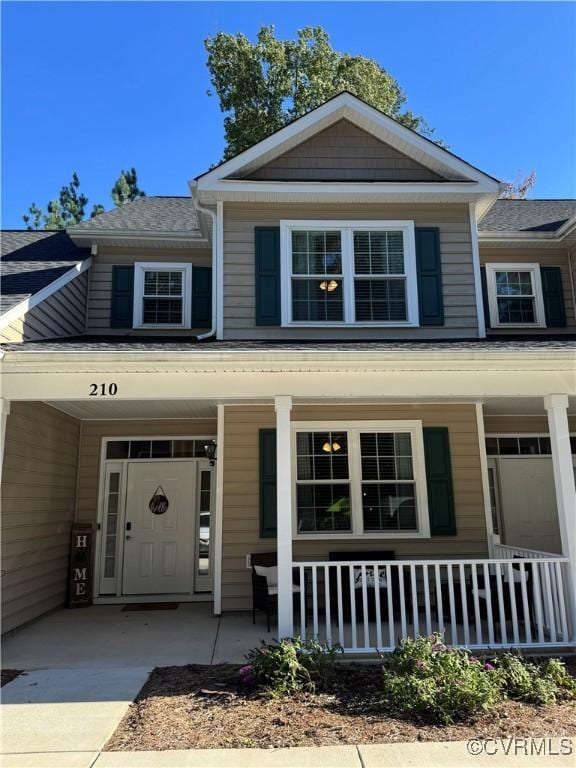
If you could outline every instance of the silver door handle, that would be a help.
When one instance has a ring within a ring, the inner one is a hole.
[[[126,540],[132,539],[133,537],[129,535],[126,535]]]

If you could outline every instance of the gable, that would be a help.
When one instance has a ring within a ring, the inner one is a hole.
[[[346,119],[341,119],[267,163],[245,175],[235,175],[228,178],[268,181],[344,181],[348,182],[393,181],[421,181],[440,182],[446,179]]]

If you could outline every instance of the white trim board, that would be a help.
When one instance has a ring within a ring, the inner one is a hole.
[[[75,279],[91,267],[92,261],[91,256],[83,261],[77,263],[69,270],[37,292],[10,309],[0,317],[0,331],[7,327],[16,319],[22,316],[57,292],[68,283]]]

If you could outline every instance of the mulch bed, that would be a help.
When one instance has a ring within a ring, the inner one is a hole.
[[[374,664],[341,664],[329,693],[304,694],[277,699],[245,691],[238,687],[238,667],[229,665],[172,667],[156,668],[106,746],[107,751],[213,748],[317,746],[422,741],[446,741],[517,736],[547,737],[576,735],[576,706],[572,703],[563,703],[548,707],[539,707],[508,701],[488,713],[466,722],[448,726],[439,726],[387,714],[379,683],[379,671]]]
[[[4,669],[0,671],[0,687],[2,687],[15,679],[22,674],[21,670]]]

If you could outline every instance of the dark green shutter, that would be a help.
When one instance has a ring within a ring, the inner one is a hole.
[[[112,286],[111,309],[110,326],[118,328],[133,328],[133,303],[134,281],[134,265],[114,265],[112,268]]]
[[[447,427],[425,427],[423,431],[428,498],[430,525],[431,536],[456,535],[456,527],[449,439],[449,433]]]
[[[490,329],[490,315],[487,282],[486,271],[485,267],[480,267],[481,280],[482,296],[483,305],[485,320],[485,327]]]
[[[566,319],[561,270],[559,267],[540,267],[546,323],[547,327],[566,327]]]
[[[200,267],[194,266],[192,276],[192,327],[197,328],[212,328],[212,269],[209,267]]]
[[[255,283],[256,325],[281,325],[281,289],[280,252],[280,229],[276,227],[255,227]]]
[[[438,326],[444,324],[443,292],[439,228],[415,228],[418,295],[420,326]]]
[[[259,429],[259,460],[260,510],[260,538],[272,538],[277,536],[277,494],[276,449],[276,429]]]

